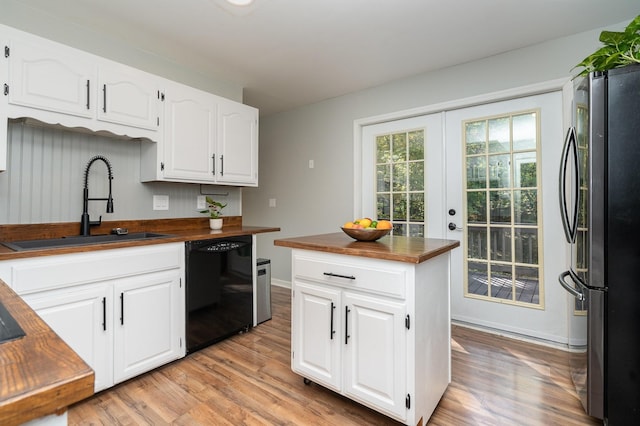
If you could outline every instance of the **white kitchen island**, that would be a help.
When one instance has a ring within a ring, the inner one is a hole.
[[[449,275],[450,251],[459,245],[459,241],[388,236],[374,242],[355,241],[342,233],[335,233],[275,240],[274,245],[292,248],[292,370],[303,377],[306,383],[315,382],[401,422],[410,425],[425,425],[451,381],[450,290]]]

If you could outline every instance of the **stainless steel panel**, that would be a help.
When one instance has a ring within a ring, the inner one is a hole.
[[[590,95],[589,152],[589,170],[585,172],[589,181],[587,222],[588,226],[588,248],[589,252],[587,270],[586,284],[590,287],[602,288],[606,287],[605,278],[605,230],[606,198],[607,194],[606,187],[606,163],[607,159],[606,132],[606,108],[607,95],[606,78],[602,76],[594,77],[593,74],[590,78],[590,85],[591,91]]]
[[[602,419],[604,415],[604,384],[605,342],[604,338],[605,328],[605,304],[606,292],[599,290],[586,290],[588,318],[587,373],[587,403],[585,407],[587,414]]]

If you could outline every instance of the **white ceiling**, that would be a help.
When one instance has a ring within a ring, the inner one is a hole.
[[[205,74],[244,86],[244,102],[259,108],[263,116],[382,84],[394,80],[470,61],[560,37],[631,20],[640,12],[637,0],[257,0],[249,7],[233,7],[220,0],[21,0],[24,4],[111,38],[121,40]]]

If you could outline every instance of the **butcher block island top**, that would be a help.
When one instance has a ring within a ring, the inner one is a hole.
[[[67,344],[62,341],[26,303],[0,279],[0,302],[22,329],[25,335],[17,339],[0,342],[0,425],[16,425],[53,414],[63,414],[70,405],[94,394],[94,372]]]
[[[397,236],[386,236],[376,241],[371,242],[357,241],[341,232],[335,233],[306,236],[275,240],[273,245],[285,247],[318,251],[387,260],[418,264],[458,247],[461,242],[454,240],[450,240],[426,238]]]

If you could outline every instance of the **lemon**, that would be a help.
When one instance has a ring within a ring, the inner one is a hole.
[[[367,228],[371,226],[372,220],[368,218],[363,218],[358,221],[358,222],[363,228]]]

